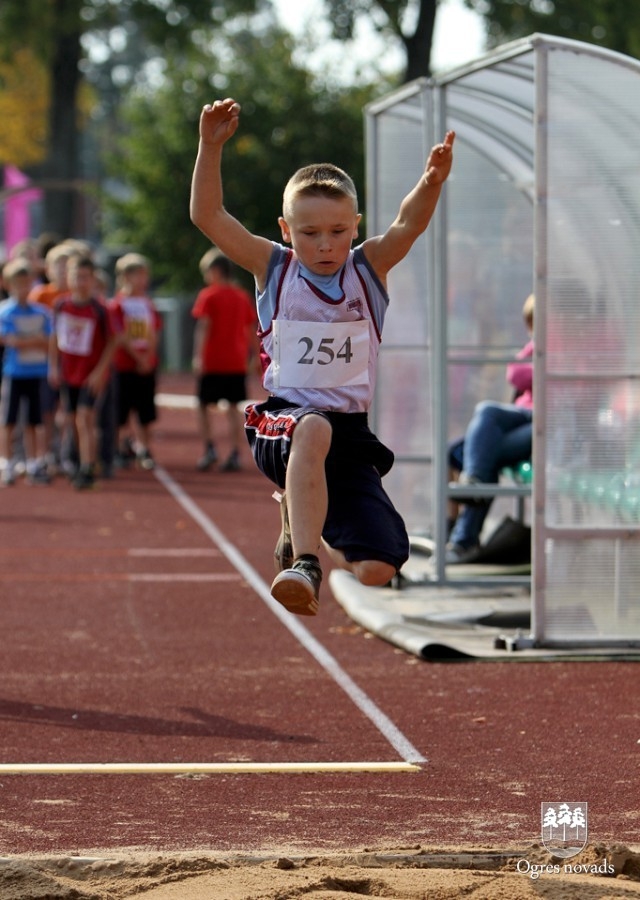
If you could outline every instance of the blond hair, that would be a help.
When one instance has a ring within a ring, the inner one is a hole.
[[[120,277],[138,269],[144,269],[149,270],[150,266],[147,258],[139,253],[131,252],[124,255],[118,259],[115,265],[115,272],[116,276]]]
[[[354,213],[358,210],[357,192],[353,180],[345,171],[330,163],[323,163],[310,165],[299,169],[289,180],[285,188],[283,196],[283,216],[285,220],[292,215],[292,206],[298,196],[322,196],[335,199],[348,198],[352,200],[354,205]]]
[[[532,292],[525,301],[522,312],[525,323],[529,328],[533,329],[533,319],[534,313],[535,297]]]
[[[5,264],[2,270],[2,277],[8,281],[20,275],[27,275],[31,276],[33,273],[32,266],[29,260],[24,257],[16,257]]]
[[[199,264],[199,268],[203,278],[211,268],[218,267],[228,278],[231,273],[231,264],[229,259],[216,247],[211,247],[201,258]]]

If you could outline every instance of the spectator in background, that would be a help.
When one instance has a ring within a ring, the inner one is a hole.
[[[115,340],[106,308],[96,297],[95,264],[91,257],[73,256],[68,263],[68,277],[70,293],[59,298],[54,307],[54,329],[49,346],[49,380],[53,387],[60,389],[61,405],[70,426],[75,431],[80,465],[72,480],[77,490],[92,488],[95,480],[96,446],[96,402],[105,386],[115,346]]]
[[[67,263],[71,253],[71,248],[64,243],[60,243],[50,249],[45,258],[45,272],[47,280],[34,286],[31,291],[29,297],[30,301],[52,308],[59,296],[68,292],[67,271]]]
[[[149,294],[150,267],[147,258],[137,253],[129,253],[118,259],[115,269],[118,291],[109,304],[114,328],[118,336],[116,352],[114,356],[118,437],[118,463],[125,466],[132,455],[143,469],[152,470],[155,464],[150,448],[152,423],[157,419],[155,396],[158,365],[158,347],[161,318]],[[135,438],[132,442],[126,432],[130,419]]]
[[[478,404],[466,432],[461,457],[457,455],[460,443],[452,445],[449,452],[450,466],[455,469],[458,458],[463,465],[458,482],[469,485],[498,482],[500,469],[530,459],[532,450],[533,378],[533,341],[531,338],[517,355],[517,362],[508,364],[506,375],[515,392],[514,403],[508,404],[487,401]],[[465,502],[453,526],[446,549],[445,559],[447,564],[472,562],[478,550],[481,531],[491,503],[491,498]],[[523,307],[523,318],[530,336],[533,331],[534,295],[530,294]]]
[[[0,340],[5,348],[2,387],[0,398],[1,418],[4,431],[5,466],[2,475],[2,483],[9,486],[15,482],[15,473],[12,462],[14,433],[20,414],[24,410],[23,434],[26,457],[26,476],[29,483],[48,483],[48,476],[44,459],[44,444],[41,436],[42,417],[41,404],[42,384],[47,376],[47,354],[51,325],[50,314],[46,307],[30,302],[28,298],[33,279],[31,264],[27,259],[16,258],[4,266],[3,278],[10,290],[10,296],[0,312]]]
[[[253,302],[247,292],[231,282],[232,266],[230,260],[215,248],[211,248],[200,260],[200,269],[206,285],[197,296],[192,312],[196,321],[192,368],[197,377],[198,423],[205,451],[196,466],[201,471],[206,471],[218,460],[210,416],[210,406],[216,406],[223,400],[227,400],[227,419],[231,446],[230,453],[219,470],[227,472],[240,470],[240,444],[244,439],[244,416],[237,404],[247,400],[246,378],[251,355],[258,363],[257,320]]]

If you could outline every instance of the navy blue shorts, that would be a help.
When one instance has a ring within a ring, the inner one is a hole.
[[[118,427],[123,427],[127,422],[132,411],[136,412],[140,424],[144,426],[156,421],[157,413],[155,401],[156,379],[156,372],[140,373],[133,371],[120,371],[115,374],[116,396],[116,414]]]
[[[42,425],[41,398],[42,383],[46,379],[29,377],[23,378],[4,377],[2,384],[2,399],[0,411],[1,423],[5,426],[13,426],[17,424],[21,408],[26,407],[27,423],[31,426]]]
[[[227,374],[205,373],[198,378],[197,395],[200,406],[206,406],[210,404],[216,404],[223,399],[233,404],[247,400],[246,379],[245,374]]]
[[[349,414],[328,412],[313,408],[288,406],[285,401],[273,397],[263,403],[249,405],[246,410],[245,430],[258,468],[273,482],[284,490],[291,440],[297,424],[306,414],[320,414],[330,422],[333,432],[331,445],[325,465],[329,498],[328,511],[322,536],[330,546],[342,552],[348,562],[376,560],[385,562],[399,570],[409,556],[409,543],[405,524],[382,486],[382,478],[393,465],[393,453],[378,440],[368,427],[366,413]]]
[[[97,398],[86,385],[80,386],[69,385],[63,382],[60,386],[60,403],[62,410],[68,414],[75,414],[78,408],[83,406],[92,409],[95,407]]]

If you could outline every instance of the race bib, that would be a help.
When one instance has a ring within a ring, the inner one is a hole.
[[[367,384],[369,380],[369,324],[367,320],[335,323],[304,322],[284,320],[275,320],[273,324],[273,365],[274,383],[276,387],[303,388],[331,388]]]
[[[92,319],[77,316],[67,313],[62,313],[57,317],[56,331],[58,346],[60,351],[79,356],[89,356],[91,352],[96,322]]]
[[[20,337],[46,337],[44,327],[45,323],[43,317],[39,315],[29,315],[27,316],[16,316],[14,320],[15,322],[17,333]],[[28,365],[37,364],[39,365],[46,364],[48,356],[46,348],[31,348],[27,349],[18,347],[17,356],[20,364]]]

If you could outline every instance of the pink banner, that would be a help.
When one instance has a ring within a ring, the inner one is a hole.
[[[20,241],[30,236],[31,212],[30,205],[42,198],[42,190],[34,188],[23,190],[13,195],[5,202],[4,219],[4,240],[6,253],[9,254],[12,248]],[[4,166],[4,188],[28,188],[30,181],[27,176],[14,166]]]

